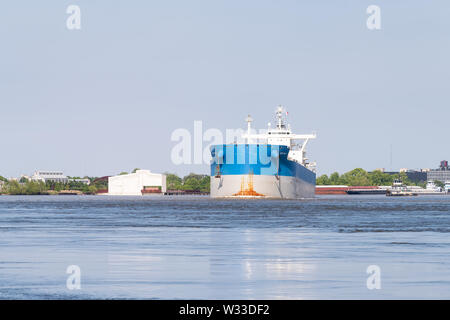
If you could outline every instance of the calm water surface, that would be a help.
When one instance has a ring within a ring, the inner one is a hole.
[[[218,201],[203,197],[150,197],[64,196],[0,196],[0,299],[297,299],[405,299],[450,299],[450,196],[423,196],[411,198],[388,198],[384,196],[321,196],[313,200],[295,201],[256,200],[238,201],[234,200]],[[68,265],[78,265],[81,270],[81,290],[69,290],[66,286]],[[366,285],[368,265],[378,265],[381,270],[381,289],[369,290]]]

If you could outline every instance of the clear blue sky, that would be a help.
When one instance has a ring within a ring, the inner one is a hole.
[[[189,172],[208,172],[208,166],[175,166],[170,161],[171,133],[176,128],[193,129],[193,120],[202,120],[206,128],[228,128],[245,127],[244,119],[250,112],[257,127],[265,127],[278,103],[288,107],[293,130],[298,133],[318,132],[318,138],[309,145],[309,157],[318,162],[318,173],[342,172],[358,167],[369,170],[381,167],[390,168],[390,144],[393,150],[392,169],[437,167],[440,160],[450,158],[449,126],[450,62],[450,4],[449,0],[395,1],[378,0],[366,1],[231,0],[129,1],[85,0],[24,1],[5,1],[0,8],[0,175],[13,176],[32,173],[36,169],[61,170],[70,175],[109,175],[139,167],[158,172],[170,171],[185,174]],[[372,32],[366,28],[366,9],[371,3],[381,6],[382,30]],[[69,31],[66,27],[66,7],[75,3],[81,7],[81,30]]]

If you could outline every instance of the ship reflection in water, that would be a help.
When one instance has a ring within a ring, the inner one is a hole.
[[[112,197],[0,196],[0,240],[1,246],[0,299],[78,299],[82,298],[211,299],[342,299],[450,298],[450,269],[442,266],[450,265],[450,214],[450,196],[399,197],[371,196],[319,196],[315,200],[293,201],[271,200],[214,200],[207,197]],[[81,270],[81,290],[68,290],[66,269],[69,265],[78,265]],[[369,290],[366,285],[368,265],[378,265],[381,271],[381,290]]]

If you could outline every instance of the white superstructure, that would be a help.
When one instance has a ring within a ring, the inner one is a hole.
[[[287,113],[281,105],[277,107],[276,114],[276,125],[273,129],[270,122],[268,125],[267,133],[261,134],[251,134],[251,123],[253,120],[250,115],[246,118],[247,126],[247,133],[243,135],[243,138],[247,139],[247,144],[258,142],[260,139],[264,143],[272,145],[284,145],[289,147],[290,149],[288,156],[288,160],[294,161],[304,166],[313,171],[315,171],[316,162],[309,163],[306,154],[306,146],[310,139],[314,139],[317,137],[315,133],[309,134],[293,134],[289,124],[287,124],[286,117]]]
[[[426,191],[433,192],[440,192],[442,191],[441,188],[436,185],[434,181],[428,180],[430,181],[427,181],[426,187]]]

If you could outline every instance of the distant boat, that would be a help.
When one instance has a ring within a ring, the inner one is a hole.
[[[427,188],[423,188],[418,186],[410,186],[409,188],[411,192],[415,192],[419,195],[443,195],[447,194],[446,191],[439,187],[432,181],[428,181],[426,187]]]
[[[419,194],[414,192],[413,192],[405,185],[403,183],[400,179],[395,179],[394,181],[391,189],[386,190],[386,196],[416,196]]]
[[[357,187],[353,188],[349,188],[346,192],[347,194],[352,195],[371,195],[386,194],[386,191],[388,190],[378,187]]]
[[[435,195],[445,194],[446,192],[436,185],[434,181],[430,180],[426,182],[428,183],[427,184],[425,190],[424,189],[423,194],[432,195],[434,194]]]

